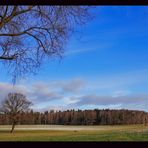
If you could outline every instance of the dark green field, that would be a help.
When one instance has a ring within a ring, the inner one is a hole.
[[[0,126],[0,141],[148,141],[148,126],[140,125],[135,125],[107,126],[61,126],[51,125],[46,126],[42,125],[28,125],[22,126],[24,125],[19,125],[18,127],[17,125],[14,133],[10,133],[9,131],[11,127],[12,126]]]

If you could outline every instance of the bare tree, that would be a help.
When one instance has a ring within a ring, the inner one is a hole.
[[[20,113],[27,111],[32,103],[26,99],[26,98],[23,94],[19,93],[9,93],[8,95],[2,103],[1,112],[2,112],[8,115],[12,123],[12,125],[11,134],[14,130],[15,126],[17,123],[19,119],[20,115]]]
[[[89,11],[89,7],[83,6],[0,6],[0,59],[4,63],[9,65],[8,71],[12,74],[13,78],[26,74],[30,73],[34,73],[35,71],[40,65],[43,61],[43,59],[54,57],[61,57],[63,54],[65,45],[76,24],[82,25],[88,21]]]

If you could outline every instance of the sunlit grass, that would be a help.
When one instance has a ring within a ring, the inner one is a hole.
[[[51,125],[53,126],[47,125],[48,126],[40,125],[36,125],[38,126],[32,125],[18,125],[20,126],[16,126],[14,133],[10,133],[10,130],[11,126],[0,126],[0,141],[148,141],[148,126],[138,125],[133,125],[107,126],[57,126]],[[40,129],[40,130],[35,129],[33,130],[28,130],[27,128],[45,128],[44,130]],[[27,129],[25,130],[21,130],[16,128],[22,128],[22,127],[26,128]],[[50,127],[52,127],[52,130],[45,130]],[[59,128],[64,128],[64,130],[59,130]]]

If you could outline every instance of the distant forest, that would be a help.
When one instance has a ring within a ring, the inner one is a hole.
[[[50,112],[46,111],[43,113],[39,112],[35,112],[32,110],[28,112],[23,112],[19,114],[19,122],[16,124],[26,124],[30,125],[37,124],[43,124],[47,125],[47,124],[66,125],[112,125],[131,124],[145,124],[145,126],[148,122],[148,113],[143,111],[131,110],[123,110],[125,109],[119,110],[102,109],[104,110],[95,109],[93,110],[73,110],[61,111],[57,111],[55,112],[54,110],[48,111]],[[9,119],[9,115],[5,114],[0,114],[0,124],[2,125],[6,124],[5,125],[11,124],[10,120]]]

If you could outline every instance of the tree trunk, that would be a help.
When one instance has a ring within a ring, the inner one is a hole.
[[[13,122],[12,126],[11,133],[13,133],[15,126],[15,122]]]

